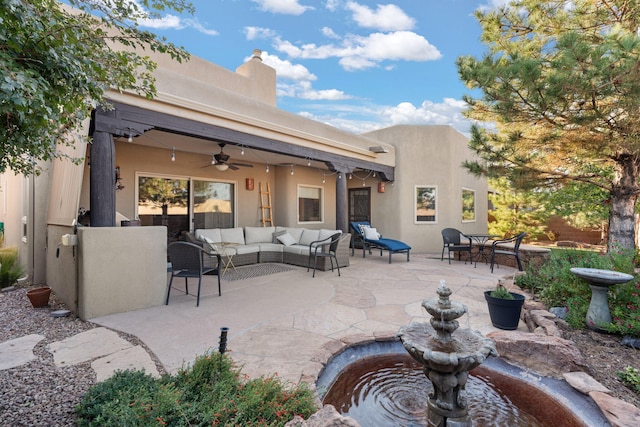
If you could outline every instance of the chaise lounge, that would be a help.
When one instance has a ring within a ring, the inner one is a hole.
[[[370,255],[372,248],[381,250],[380,251],[381,256],[383,251],[389,251],[389,263],[392,263],[392,254],[397,253],[407,253],[407,263],[410,259],[410,253],[411,247],[405,243],[395,239],[382,238],[375,228],[372,228],[369,222],[365,221],[350,222],[350,227],[353,231],[351,234],[352,238],[351,247],[351,254],[354,255],[355,244],[361,241],[363,250],[363,259],[366,255],[366,251],[369,250]]]

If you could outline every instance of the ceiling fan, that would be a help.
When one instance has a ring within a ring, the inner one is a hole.
[[[217,170],[224,171],[228,169],[237,170],[241,167],[253,167],[253,165],[244,163],[236,163],[230,161],[230,156],[224,153],[223,150],[226,143],[220,143],[220,152],[212,155],[211,164],[203,166],[205,167],[210,166],[215,166]]]

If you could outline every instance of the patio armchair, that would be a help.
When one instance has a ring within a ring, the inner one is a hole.
[[[493,274],[494,264],[498,265],[496,259],[496,255],[505,256],[511,256],[515,257],[519,271],[523,271],[521,260],[519,254],[519,249],[522,241],[526,235],[525,231],[511,238],[493,241],[491,248],[491,271]],[[513,243],[513,247],[509,246]]]
[[[313,273],[312,277],[315,277],[315,273],[316,271],[318,258],[328,258],[330,261],[332,273],[334,269],[333,264],[333,260],[335,259],[338,275],[341,276],[340,269],[337,257],[337,250],[342,234],[341,232],[334,234],[331,236],[322,240],[311,242],[309,246],[310,250],[307,271],[311,268],[311,263],[313,259]]]
[[[221,296],[220,269],[222,265],[221,256],[217,253],[217,263],[216,267],[204,267],[204,259],[213,256],[200,246],[192,243],[180,241],[170,243],[167,247],[167,252],[169,260],[171,264],[171,275],[168,287],[166,302],[168,306],[172,284],[174,277],[185,277],[185,293],[189,295],[188,284],[188,278],[198,278],[198,285],[196,306],[199,306],[200,295],[201,291],[202,276],[206,274],[213,274],[217,276],[219,296]]]
[[[462,252],[469,253],[465,259],[465,265],[468,259],[473,263],[472,252],[473,247],[471,238],[465,235],[460,231],[454,228],[446,228],[441,231],[443,241],[443,245],[441,257],[442,262],[444,258],[444,251],[448,250],[448,263],[451,264],[451,252],[458,252],[458,260],[460,260]],[[468,238],[468,243],[462,242],[462,237]]]
[[[352,249],[351,254],[353,257],[356,243],[361,242],[363,250],[363,259],[366,255],[367,249],[371,255],[371,249],[380,249],[380,256],[384,250],[389,251],[389,263],[392,264],[392,254],[397,253],[407,253],[407,262],[410,262],[410,254],[411,246],[401,241],[392,239],[384,238],[379,234],[375,228],[371,227],[370,223],[366,221],[355,221],[350,223],[350,227],[353,231],[351,245]]]

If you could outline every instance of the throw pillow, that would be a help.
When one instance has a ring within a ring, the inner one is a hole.
[[[285,233],[285,234],[278,236],[277,239],[279,241],[285,246],[289,246],[293,245],[297,243],[295,239],[289,233]]]
[[[278,237],[287,233],[286,229],[281,231],[275,232],[272,235],[272,243],[279,243]]]
[[[380,236],[381,235],[377,232],[376,228],[366,227],[364,230],[364,235],[365,239],[370,240],[379,240]]]

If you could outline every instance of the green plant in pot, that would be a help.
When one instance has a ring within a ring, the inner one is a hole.
[[[507,330],[515,330],[518,326],[522,307],[525,299],[524,295],[508,291],[502,283],[498,283],[496,289],[484,292],[485,298],[487,302],[492,325],[497,328]]]
[[[8,247],[6,248],[0,248],[0,289],[9,287],[15,284],[19,278],[23,275],[24,271],[23,267],[20,265],[18,257],[18,249],[15,247]]]

